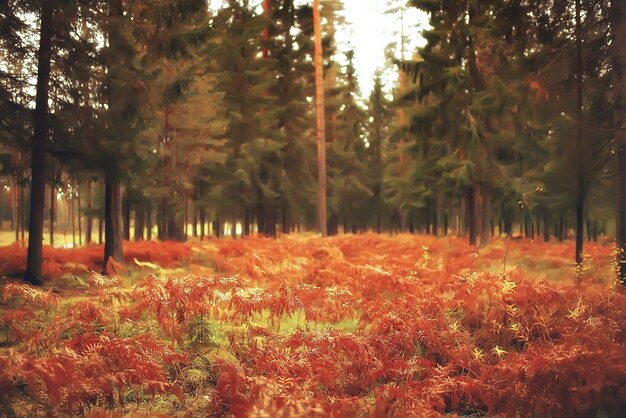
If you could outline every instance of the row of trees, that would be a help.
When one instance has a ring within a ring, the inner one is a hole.
[[[213,12],[203,0],[120,1],[9,0],[0,5],[0,105],[1,169],[11,190],[30,190],[19,212],[29,203],[29,261],[26,278],[35,284],[41,279],[41,248],[46,206],[51,217],[61,178],[75,185],[90,237],[93,217],[104,225],[105,259],[123,260],[122,242],[134,225],[135,239],[151,239],[154,228],[159,239],[185,240],[190,223],[194,234],[204,237],[208,224],[218,237],[225,222],[242,224],[242,234],[257,232],[269,235],[316,227],[322,232],[378,230],[419,230],[434,234],[467,231],[471,244],[485,244],[496,230],[511,235],[515,223],[529,235],[563,238],[572,224],[576,232],[576,260],[581,262],[584,224],[591,238],[605,231],[613,214],[615,177],[612,133],[624,128],[618,99],[620,70],[620,2],[604,0],[570,2],[565,0],[413,0],[395,13],[414,6],[430,14],[430,28],[423,33],[427,43],[406,60],[402,45],[391,61],[399,76],[391,98],[378,77],[367,101],[361,101],[352,51],[336,51],[335,26],[343,24],[339,0],[321,0],[321,20],[314,19],[315,8],[288,0],[263,0],[261,10],[246,1],[231,0]],[[319,40],[317,73],[314,39]],[[315,21],[324,35],[314,37]],[[626,222],[618,220],[618,233]]]

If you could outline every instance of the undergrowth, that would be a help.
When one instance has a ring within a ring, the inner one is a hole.
[[[402,235],[393,237],[362,235],[329,238],[295,237],[272,240],[259,237],[189,244],[135,244],[134,270],[112,279],[98,275],[92,248],[49,252],[48,266],[57,265],[60,271],[48,267],[49,278],[82,269],[80,287],[41,290],[19,283],[7,283],[1,288],[0,325],[0,416],[103,416],[268,417],[317,416],[343,417],[506,416],[618,417],[626,407],[626,294],[609,285],[612,246],[589,244],[584,266],[577,268],[569,263],[573,245],[502,241],[478,253],[458,239]],[[6,267],[21,250],[15,246],[0,249]],[[144,276],[130,289],[123,277],[137,274],[137,268]],[[556,278],[542,274],[547,265]]]

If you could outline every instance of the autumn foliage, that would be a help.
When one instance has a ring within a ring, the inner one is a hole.
[[[1,318],[5,333],[0,359],[0,391],[5,411],[63,415],[84,414],[94,417],[128,413],[169,416],[266,417],[316,416],[347,417],[415,417],[448,415],[617,417],[626,407],[626,294],[608,285],[613,247],[591,243],[584,266],[577,269],[568,263],[573,245],[502,241],[480,252],[456,239],[404,235],[392,236],[364,235],[329,238],[293,237],[274,240],[258,237],[236,240],[217,240],[189,245],[147,243],[141,259],[150,263],[137,265],[144,277],[131,288],[93,273],[80,291],[47,291],[11,283],[3,285]],[[50,259],[63,266],[72,257],[90,267],[89,249],[49,251]],[[158,269],[186,263],[184,274]]]

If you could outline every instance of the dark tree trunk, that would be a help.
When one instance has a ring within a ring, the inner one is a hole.
[[[144,236],[145,222],[145,216],[146,210],[144,205],[136,205],[134,212],[134,221],[135,219],[134,228],[134,237],[133,237],[135,241],[142,241]]]
[[[126,197],[123,201],[123,217],[124,215],[123,222],[123,236],[125,241],[130,241],[130,236],[131,214],[131,205],[130,200],[128,196],[128,191]]]
[[[77,205],[77,214],[76,212],[78,219],[78,242],[79,246],[82,246],[82,222],[81,209],[80,188],[78,188],[77,199],[76,201]]]
[[[152,220],[152,204],[149,200],[146,204],[145,208],[146,226],[146,240],[150,241],[152,238],[153,223]]]
[[[447,236],[449,227],[448,222],[449,224],[448,214],[446,211],[444,214],[444,221],[443,230],[444,236]]]
[[[614,110],[613,114],[614,134],[614,148],[616,153],[617,167],[617,204],[616,229],[618,253],[618,264],[619,268],[618,277],[621,282],[626,285],[626,5],[624,1],[618,0],[611,0],[611,18],[613,34],[613,70]]]
[[[69,202],[69,212],[71,229],[72,237],[72,247],[75,248],[76,246],[76,238],[75,217],[76,213],[75,206],[75,200],[72,198]]]
[[[122,197],[120,181],[112,173],[106,175],[105,184],[105,212],[104,219],[105,223],[104,250],[104,264],[103,273],[109,274],[107,263],[110,258],[113,258],[116,262],[121,263],[124,261],[123,256],[123,236],[122,213]]]
[[[486,186],[482,187],[482,192],[479,196],[480,202],[480,212],[482,212],[477,215],[480,217],[480,243],[481,247],[485,247],[489,244],[490,232],[490,227],[492,220],[491,208],[492,194],[490,189]]]
[[[222,227],[221,220],[219,219],[217,219],[213,221],[213,233],[216,238],[221,238],[222,234]]]
[[[206,217],[206,213],[204,207],[200,208],[200,240],[204,240],[205,235]]]
[[[581,0],[575,0],[575,25],[576,47],[576,65],[577,103],[576,108],[577,130],[577,145],[578,151],[576,155],[577,183],[576,210],[576,237],[575,260],[577,264],[581,264],[583,260],[584,228],[584,204],[586,195],[586,191],[584,175],[582,143],[583,139],[583,91],[584,75],[582,35],[581,10]]]
[[[103,236],[104,222],[102,213],[99,213],[98,218],[98,243],[100,246],[103,242]]]
[[[195,203],[194,203],[192,207],[193,212],[192,223],[192,236],[195,238],[199,236],[198,231],[198,211],[197,211]]]
[[[433,213],[433,216],[432,221],[433,219],[432,228],[432,233],[434,236],[438,236],[439,225],[438,224],[438,213],[436,209],[435,210]]]
[[[479,236],[481,229],[480,220],[481,216],[480,201],[480,185],[474,184],[470,189],[468,195],[469,228],[469,244],[474,246],[478,245]]]
[[[87,200],[87,213],[86,217],[85,240],[85,244],[88,245],[92,242],[92,226],[93,218],[91,214],[92,204],[91,199],[92,201],[91,190],[91,180],[87,180],[87,192],[86,196]]]
[[[584,197],[583,200],[576,203],[576,237],[575,260],[577,264],[582,263],[583,259],[584,228]]]
[[[529,224],[529,219],[528,214],[524,214],[524,236],[525,238],[529,238],[530,237]]]
[[[24,280],[34,285],[42,284],[43,240],[45,198],[45,185],[46,157],[49,139],[48,126],[48,102],[53,29],[53,9],[51,0],[43,0],[41,4],[41,15],[40,38],[38,54],[37,80],[34,119],[34,129],[31,159],[31,189],[29,235],[29,240],[26,271]]]
[[[55,217],[56,197],[56,193],[54,185],[51,185],[50,192],[50,198],[49,221],[49,237],[50,245],[54,247],[54,229]]]
[[[329,236],[333,236],[338,234],[339,220],[336,214],[332,213],[329,217],[328,219],[327,228],[327,235]]]
[[[559,241],[562,242],[564,239],[565,232],[564,234],[565,227],[564,214],[562,213],[560,214],[558,230]]]
[[[550,241],[550,225],[549,227],[550,219],[548,214],[548,210],[546,207],[543,211],[543,241],[546,242]]]

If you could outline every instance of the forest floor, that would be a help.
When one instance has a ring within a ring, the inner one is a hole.
[[[301,235],[272,239],[256,237],[185,243],[125,243],[126,266],[114,266],[117,274],[111,278],[99,275],[102,246],[67,249],[44,248],[46,286],[37,289],[4,278],[0,281],[0,416],[73,416],[306,417],[517,416],[560,416],[619,417],[626,408],[626,293],[614,283],[613,244],[586,243],[584,264],[578,268],[573,264],[573,243],[548,243],[526,240],[499,240],[479,251],[458,238],[411,235],[364,235],[323,238]],[[25,265],[26,250],[18,245],[0,247],[0,275],[17,272]]]

